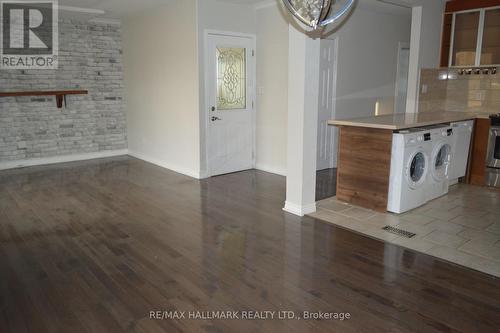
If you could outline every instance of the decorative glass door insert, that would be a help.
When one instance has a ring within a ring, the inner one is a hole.
[[[246,109],[247,103],[246,92],[247,88],[246,83],[247,79],[246,66],[246,49],[244,48],[216,47],[217,65],[217,109],[221,111],[225,110]]]

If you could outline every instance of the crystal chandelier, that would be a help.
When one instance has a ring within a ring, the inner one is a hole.
[[[287,9],[300,21],[315,30],[319,28],[335,22],[347,13],[353,5],[355,0],[346,0],[344,4],[339,9],[334,11],[332,7],[338,0],[282,0]]]

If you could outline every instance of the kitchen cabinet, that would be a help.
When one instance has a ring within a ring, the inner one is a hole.
[[[500,0],[455,0],[447,3],[444,20],[443,27],[441,58],[441,67],[474,67],[500,65]]]
[[[486,162],[487,156],[489,135],[490,125],[490,119],[480,119],[482,118],[476,120],[475,128],[473,137],[473,141],[472,145],[469,170],[467,178],[469,184],[481,186],[485,186],[486,168]]]

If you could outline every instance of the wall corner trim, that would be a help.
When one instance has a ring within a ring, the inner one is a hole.
[[[155,158],[139,152],[133,151],[129,149],[128,154],[130,156],[158,166],[193,178],[198,179],[202,178],[199,171],[192,170],[182,167],[176,166],[164,161]]]
[[[286,169],[285,168],[275,167],[268,165],[257,163],[255,167],[255,169],[269,173],[270,173],[286,177],[287,173]]]

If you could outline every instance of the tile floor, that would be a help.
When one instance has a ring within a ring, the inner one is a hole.
[[[499,277],[500,277],[500,190],[459,184],[450,188],[450,193],[410,212],[401,215],[389,214],[382,214],[340,202],[333,198],[323,200],[318,203],[318,211],[311,216],[334,224],[384,241],[396,244]],[[416,234],[412,239],[390,233],[382,229],[386,225],[394,226]]]

